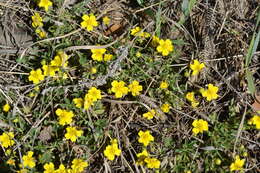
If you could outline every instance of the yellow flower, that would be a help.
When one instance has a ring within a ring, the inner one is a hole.
[[[48,12],[49,7],[53,5],[51,1],[49,0],[40,0],[39,4],[38,5],[39,7],[43,7],[47,13],[47,10]]]
[[[110,18],[106,16],[105,17],[104,16],[102,20],[105,25],[109,25],[110,23]]]
[[[191,102],[195,101],[194,92],[188,92],[185,97],[186,97],[187,100]]]
[[[164,41],[165,40],[160,40],[159,42],[159,46],[157,46],[157,51],[160,53],[161,52],[163,56],[167,56],[169,53],[173,51],[173,46],[171,40],[167,39]]]
[[[215,162],[216,165],[221,165],[221,160],[220,159],[216,159]]]
[[[244,169],[243,168],[244,162],[245,164],[245,159],[242,159],[242,161],[238,155],[237,157],[236,155],[235,160],[230,166],[230,170],[232,171],[236,171]]]
[[[0,144],[3,146],[1,147],[8,148],[9,146],[13,146],[14,144],[14,140],[12,140],[14,137],[14,133],[12,132],[5,133],[5,131],[0,137]]]
[[[91,49],[92,55],[93,56],[91,56],[93,60],[100,61],[104,60],[103,59],[103,55],[106,51],[106,49],[102,49],[104,48],[100,49]]]
[[[87,94],[85,95],[84,104],[84,109],[87,110],[88,110],[91,105],[95,105],[93,103],[95,102],[91,99],[93,98],[89,98],[91,97]]]
[[[56,173],[66,173],[66,169],[64,165],[62,164],[60,164],[59,167],[55,172]]]
[[[196,108],[199,104],[199,102],[195,100],[196,101],[192,101],[191,104],[193,108]]]
[[[137,26],[138,27],[136,27],[132,29],[131,30],[131,35],[135,36],[139,36],[141,32],[140,33],[141,29],[141,28]]]
[[[201,92],[203,97],[206,97],[207,101],[212,101],[210,100],[217,99],[219,97],[217,93],[219,89],[218,87],[213,85],[214,84],[208,84],[208,89],[206,90],[202,89]]]
[[[147,164],[147,168],[159,168],[160,166],[160,161],[158,159],[154,158],[145,158],[145,160],[144,160]]]
[[[128,89],[125,85],[125,82],[121,81],[118,81],[114,80],[111,84],[112,86],[111,91],[115,93],[115,97],[118,98],[124,97],[122,96],[128,93]]]
[[[139,51],[136,53],[136,57],[138,57],[138,58],[142,56],[142,55]]]
[[[146,38],[150,37],[150,34],[147,32],[143,32],[142,36]]]
[[[162,81],[160,84],[160,88],[163,89],[167,89],[169,85],[168,84],[166,81]]]
[[[28,173],[28,170],[26,169],[22,169],[18,171],[16,172],[18,173]]]
[[[83,135],[83,131],[81,130],[77,130],[76,127],[67,127],[66,129],[67,133],[65,134],[65,138],[72,141],[73,142],[75,142],[77,138]]]
[[[200,63],[198,60],[194,60],[194,63],[189,65],[191,66],[190,67],[193,72],[192,73],[193,76],[197,75],[205,66],[205,64],[204,63]]]
[[[44,164],[44,173],[55,173],[55,171],[54,164],[52,162]]]
[[[139,165],[144,165],[145,162],[144,161],[149,155],[146,149],[144,149],[141,153],[137,153],[137,157],[138,159],[136,163]]]
[[[34,28],[41,27],[43,26],[42,19],[39,13],[36,12],[31,18],[32,18],[32,25]]]
[[[141,85],[139,85],[139,82],[135,80],[127,87],[129,88],[129,92],[132,92],[132,95],[135,96],[140,95],[140,91],[144,90],[143,89]]]
[[[203,133],[203,131],[208,131],[208,122],[201,119],[197,120],[194,120],[192,124],[193,128],[192,130],[195,135],[197,135],[199,133]]]
[[[121,152],[122,151],[118,148],[118,144],[116,143],[114,143],[105,147],[107,148],[104,150],[104,154],[107,158],[108,159],[112,161],[115,159],[115,156],[120,156]]]
[[[91,31],[94,29],[92,28],[98,26],[98,24],[96,20],[96,18],[93,14],[87,15],[84,14],[82,17],[83,21],[81,22],[81,26],[82,28],[86,28],[88,32],[89,31]]]
[[[260,116],[256,115],[254,115],[248,122],[248,124],[251,124],[249,125],[254,124],[256,127],[256,129],[260,129]]]
[[[72,117],[73,119],[74,113],[71,111],[63,110],[59,108],[59,110],[58,108],[55,112],[59,119],[59,124],[65,126],[63,125],[70,124],[72,121]]]
[[[15,160],[14,159],[10,159],[5,162],[9,165],[15,166]]]
[[[148,146],[148,144],[152,141],[154,141],[154,137],[150,134],[150,130],[149,132],[148,130],[144,132],[145,131],[140,130],[138,133],[139,137],[138,142],[143,144],[144,146]]]
[[[84,102],[82,98],[74,98],[73,101],[77,108],[81,108],[83,106]]]
[[[143,114],[143,117],[148,119],[149,120],[153,119],[154,115],[155,117],[156,111],[153,109],[152,109],[148,112]]]
[[[170,105],[166,103],[167,104],[163,104],[161,107],[161,109],[164,113],[168,113],[170,109]]]
[[[101,94],[101,90],[98,89],[94,87],[91,87],[88,91],[87,96],[88,94],[88,96],[93,102],[97,101],[97,100],[102,98]]]
[[[47,35],[45,31],[42,29],[37,28],[35,31],[39,36],[41,38],[46,38],[46,34]]]
[[[22,157],[23,163],[23,164],[26,168],[27,165],[29,168],[34,168],[36,164],[35,163],[35,159],[36,158],[32,157],[34,153],[32,152],[34,151],[29,151],[26,153],[28,154]]]
[[[71,170],[76,172],[74,173],[79,173],[83,172],[86,167],[88,166],[88,162],[87,162],[82,159],[73,159],[71,168],[73,169]]]
[[[105,54],[104,57],[104,61],[110,61],[113,57],[113,55],[109,54]]]
[[[3,107],[3,111],[6,112],[8,112],[10,109],[11,108],[9,104],[7,102]]]
[[[56,70],[58,71],[59,70],[58,68],[63,67],[64,68],[68,66],[68,56],[65,52],[61,51],[58,51],[56,55],[52,61],[50,62],[51,66],[52,66],[57,68]]]
[[[54,67],[49,65],[43,65],[42,67],[44,76],[51,76],[51,77],[55,76],[55,72],[57,71],[57,68]]]
[[[38,84],[40,81],[44,80],[44,75],[42,74],[42,70],[40,69],[36,69],[38,70],[32,70],[30,73],[29,77],[29,81],[33,81],[34,84]]]

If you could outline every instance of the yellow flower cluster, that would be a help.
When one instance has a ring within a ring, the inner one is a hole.
[[[85,13],[82,17],[83,21],[81,22],[81,26],[82,28],[86,28],[88,32],[89,31],[92,31],[94,28],[95,27],[99,26],[98,25],[98,21],[97,23],[96,18],[94,15],[95,14],[86,15]]]
[[[165,113],[168,113],[170,110],[170,105],[167,103],[166,103],[161,106],[161,110]]]
[[[107,146],[106,147],[104,151],[104,154],[107,159],[113,161],[115,158],[115,156],[120,156],[121,152],[121,151],[118,147],[118,143],[116,139],[112,139],[110,142],[111,144]]]
[[[237,157],[236,155],[235,160],[230,166],[230,171],[238,171],[243,169],[243,166],[245,162],[245,159],[242,159],[242,161],[238,155]]]
[[[91,56],[93,60],[100,61],[104,60],[105,61],[110,61],[113,57],[113,55],[111,54],[106,54],[105,55],[106,49],[102,48],[100,49],[91,49],[92,55],[93,56]]]
[[[204,131],[208,131],[208,122],[202,119],[197,119],[199,120],[194,120],[192,124],[193,128],[192,130],[195,135],[197,135],[199,133],[203,133]]]
[[[120,98],[127,94],[129,92],[131,92],[133,96],[137,96],[141,94],[140,93],[143,89],[143,88],[140,84],[139,86],[139,82],[135,80],[127,86],[125,86],[125,82],[124,81],[120,81],[114,80],[111,84],[112,86],[111,91],[116,94],[115,95],[116,98]]]
[[[132,29],[131,30],[131,35],[138,37],[140,37],[149,38],[150,36],[150,34],[146,32],[143,32],[141,28],[138,26]]]
[[[62,164],[60,164],[58,169],[55,170],[55,167],[53,163],[51,162],[44,164],[44,172],[42,173],[82,173],[87,166],[88,166],[88,162],[87,162],[82,159],[73,159],[72,163],[71,168],[67,168]]]
[[[46,33],[43,28],[43,24],[42,22],[43,20],[39,13],[36,12],[31,18],[32,18],[32,26],[37,29],[35,31],[39,36],[40,38],[44,38],[46,37]]]
[[[195,99],[194,92],[188,92],[186,95],[186,99],[191,102],[192,107],[194,107],[194,108],[198,106],[199,104],[199,102]]]
[[[65,79],[67,78],[67,74],[61,72],[61,68],[64,68],[68,66],[68,55],[64,52],[60,51],[59,50],[53,60],[52,59],[49,65],[48,65],[44,62],[43,61],[42,70],[40,68],[36,70],[32,70],[30,73],[29,77],[29,81],[31,81],[35,84],[37,84],[41,81],[45,79],[43,78],[47,76],[53,77],[56,77],[56,72],[59,72],[59,76],[60,76],[64,79]]]
[[[0,137],[0,145],[5,148],[7,148],[14,145],[14,141],[13,139],[14,137],[14,133],[12,132],[5,133],[4,131]]]
[[[84,109],[87,110],[91,107],[90,106],[94,105],[94,101],[95,102],[101,99],[102,97],[101,92],[102,91],[94,87],[91,87],[87,92],[85,95],[84,100],[81,98],[74,98],[73,101],[76,107],[78,108],[82,108],[84,105]]]
[[[199,74],[200,70],[201,72],[202,70],[205,66],[205,64],[204,63],[200,63],[198,60],[194,60],[194,63],[189,65],[191,66],[190,67],[192,71],[192,75],[194,76],[198,74]]]
[[[147,168],[159,168],[160,166],[160,161],[158,159],[149,157],[149,154],[145,148],[141,153],[137,153],[137,157],[138,159],[136,163],[139,165],[143,165],[146,164]],[[146,148],[150,142],[153,141],[154,141],[154,137],[150,134],[150,131],[145,131],[145,132],[141,130],[138,134],[139,136],[138,142],[143,144]]]
[[[253,125],[252,124],[256,126],[256,129],[260,129],[260,116],[256,115],[254,115],[248,122],[249,125]]]

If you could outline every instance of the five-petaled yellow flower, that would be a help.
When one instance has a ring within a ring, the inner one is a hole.
[[[168,113],[170,109],[170,105],[166,103],[167,104],[163,104],[161,107],[161,109],[164,113]]]
[[[111,84],[112,86],[111,91],[115,93],[115,97],[118,98],[124,97],[122,96],[128,93],[128,89],[125,85],[125,82],[123,81],[118,81],[114,80]]]
[[[104,61],[110,61],[113,57],[113,55],[111,54],[105,54],[104,57]]]
[[[208,84],[208,89],[201,89],[202,96],[205,97],[206,97],[207,101],[210,101],[214,99],[217,99],[219,96],[217,93],[219,89],[218,87],[213,85],[214,84]]]
[[[86,28],[88,32],[89,31],[91,31],[94,29],[92,28],[98,26],[98,21],[97,23],[96,18],[93,14],[87,15],[85,13],[82,17],[83,21],[81,22],[81,26],[82,28]]]
[[[23,163],[23,164],[26,168],[27,165],[29,168],[34,168],[36,164],[35,162],[35,158],[33,156],[34,152],[33,151],[29,151],[26,153],[28,154],[22,157]]]
[[[159,168],[160,166],[160,161],[159,160],[155,158],[151,158],[147,157],[148,158],[144,158],[146,159],[144,160],[146,164],[147,162],[147,168]]]
[[[151,135],[149,130],[146,130],[145,132],[141,130],[138,132],[139,137],[138,142],[143,144],[144,146],[148,146],[149,143],[153,141],[154,141],[154,137]]]
[[[51,162],[44,164],[44,172],[42,173],[54,173],[55,172],[55,168],[53,163]]]
[[[43,26],[42,19],[39,13],[36,12],[31,18],[32,18],[32,25],[34,28],[41,27]]]
[[[101,90],[98,89],[94,87],[92,87],[88,90],[88,94],[87,92],[89,98],[94,102],[97,101],[97,100],[102,98],[101,94]]]
[[[238,171],[243,169],[243,166],[245,162],[245,159],[242,159],[242,161],[238,155],[237,157],[236,155],[235,160],[230,166],[230,170],[233,171]]]
[[[3,107],[3,111],[6,112],[8,112],[10,109],[11,108],[9,104],[7,102]]]
[[[91,49],[92,55],[93,56],[91,56],[93,60],[100,61],[104,60],[103,59],[103,56],[106,51],[107,50],[103,48],[101,49]]]
[[[154,115],[155,117],[156,111],[153,109],[150,110],[150,111],[143,114],[143,117],[148,119],[149,120],[153,119]]]
[[[167,39],[165,40],[161,40],[159,41],[159,45],[157,46],[157,50],[160,54],[161,52],[163,56],[165,56],[169,55],[169,53],[173,51],[173,46],[171,40]]]
[[[40,69],[36,69],[38,70],[32,70],[30,73],[29,77],[29,81],[31,81],[35,84],[37,84],[41,81],[44,80],[44,75],[42,74],[42,70]]]
[[[10,146],[13,146],[14,144],[14,139],[13,141],[14,135],[14,133],[12,132],[5,133],[5,131],[0,137],[0,145],[2,145],[2,147],[7,148]]]
[[[135,80],[127,87],[129,88],[129,92],[131,92],[133,96],[135,96],[140,95],[140,91],[142,91],[142,89],[143,89],[141,85],[139,85],[139,82]]]
[[[166,81],[162,81],[160,84],[160,88],[163,89],[167,89],[169,85],[168,84]]]
[[[71,111],[63,110],[59,108],[55,111],[55,112],[59,119],[59,124],[65,126],[63,125],[70,124],[72,121],[72,117],[73,119],[74,113]]]
[[[193,128],[192,130],[195,135],[197,135],[199,133],[203,133],[204,131],[208,131],[208,122],[203,120],[204,119],[197,119],[199,120],[194,120],[192,124]]]
[[[106,149],[104,151],[104,155],[108,158],[106,159],[113,160],[115,159],[115,156],[120,156],[121,152],[121,151],[118,147],[118,145],[117,140],[111,140],[111,145],[106,146]]]
[[[254,124],[256,127],[256,129],[260,129],[260,116],[256,115],[254,115],[248,122],[248,124],[251,124],[249,125]]]
[[[71,169],[72,167],[72,172],[75,173],[73,172],[78,173],[79,173],[83,172],[86,167],[88,167],[88,162],[87,162],[82,159],[75,159],[77,158],[73,159]]]
[[[64,68],[68,66],[68,58],[69,58],[67,54],[66,53],[62,51],[58,51],[56,55],[52,61],[51,60],[50,65],[56,68],[56,69],[54,70],[59,71],[59,68],[62,67]]]
[[[193,76],[197,75],[205,66],[205,64],[204,63],[200,63],[198,60],[194,60],[194,63],[189,65],[191,66],[190,67],[193,72],[192,73]]]
[[[38,5],[39,7],[43,7],[45,10],[47,12],[50,6],[54,5],[53,4],[50,0],[40,0]]]
[[[76,127],[67,127],[66,130],[67,131],[65,135],[65,138],[72,141],[73,142],[75,142],[77,138],[83,135],[83,131],[81,130],[77,130]]]

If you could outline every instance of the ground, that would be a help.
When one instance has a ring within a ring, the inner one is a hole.
[[[260,139],[260,92],[259,23],[260,19],[259,2],[254,0],[221,0],[217,1],[207,0],[114,0],[12,0],[0,3],[0,146],[0,172],[64,173],[105,172],[159,172],[163,173],[216,172],[259,172]]]

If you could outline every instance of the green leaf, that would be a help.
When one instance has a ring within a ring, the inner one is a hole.
[[[253,94],[255,93],[255,87],[252,73],[251,72],[247,70],[246,73],[246,77],[248,84],[248,88],[250,93]]]

